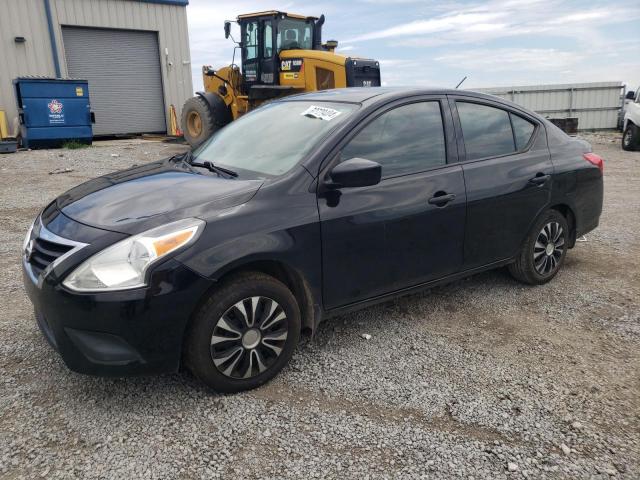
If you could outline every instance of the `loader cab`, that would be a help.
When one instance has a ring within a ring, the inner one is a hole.
[[[238,16],[241,33],[241,45],[242,70],[245,94],[255,85],[275,85],[279,83],[280,52],[284,50],[321,50],[321,29],[325,17],[308,17],[276,11],[270,11]]]

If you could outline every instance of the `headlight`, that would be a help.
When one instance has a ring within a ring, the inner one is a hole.
[[[23,242],[22,249],[22,254],[24,254],[31,237],[32,231],[39,216],[31,223],[31,224],[27,231],[26,235]]]
[[[198,219],[185,219],[155,228],[121,241],[90,257],[72,272],[62,284],[73,291],[101,291],[129,289],[145,286],[145,273],[151,265],[173,252],[194,242],[203,229],[205,222]]]

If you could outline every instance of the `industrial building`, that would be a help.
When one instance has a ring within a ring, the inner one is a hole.
[[[87,79],[92,109],[95,116],[94,135],[108,135],[142,133],[166,133],[170,127],[170,107],[174,105],[178,119],[183,104],[193,93],[186,9],[189,0],[3,0],[0,4],[0,110],[5,110],[10,126],[18,114],[14,83],[15,78],[28,76]]]

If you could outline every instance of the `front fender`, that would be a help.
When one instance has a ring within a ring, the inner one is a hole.
[[[206,248],[200,253],[183,262],[187,266],[201,275],[216,281],[233,271],[249,263],[260,261],[272,261],[281,262],[296,268],[302,265],[290,265],[297,263],[296,246],[296,239],[292,234],[286,231],[265,233],[260,232],[239,238],[234,238]]]
[[[285,278],[292,281],[285,281],[299,300],[305,326],[314,331],[322,316],[322,302],[320,252],[318,236],[313,233],[318,224],[312,224],[305,227],[266,233],[257,233],[238,238],[204,249],[201,253],[186,260],[184,264],[191,269],[215,282],[219,281],[228,275],[241,270],[259,270],[282,279],[278,272],[283,272]]]
[[[623,129],[627,129],[626,128],[630,122],[637,126],[640,126],[640,103],[629,103],[627,106],[624,118],[624,122]]]
[[[253,262],[275,262],[298,272],[308,284],[317,298],[321,298],[321,246],[320,225],[315,192],[308,192],[310,176],[301,166],[292,176],[299,178],[281,181],[279,186],[272,184],[259,190],[250,202],[219,212],[202,213],[199,217],[205,219],[207,224],[198,241],[191,247],[177,256],[177,260],[204,277],[217,281],[228,274]]]

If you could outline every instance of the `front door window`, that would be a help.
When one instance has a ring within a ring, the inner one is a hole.
[[[243,41],[245,60],[252,60],[257,58],[258,52],[258,23],[256,21],[247,23],[245,30]]]
[[[414,103],[398,107],[383,114],[367,125],[342,151],[342,160],[359,157],[378,162],[382,165],[382,177],[386,178],[420,172],[446,163],[445,141],[440,104],[436,101]]]

